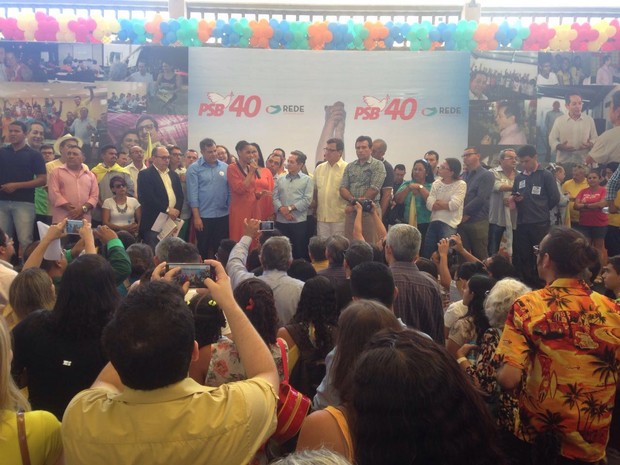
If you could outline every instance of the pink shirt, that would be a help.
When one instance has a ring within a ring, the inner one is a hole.
[[[70,171],[65,164],[53,169],[48,176],[48,193],[52,210],[52,221],[56,223],[67,217],[68,211],[59,206],[70,203],[75,207],[80,207],[88,203],[94,208],[97,204],[99,193],[99,189],[96,177],[92,172],[82,166],[78,172]],[[84,214],[83,217],[91,222],[91,209],[88,214]]]
[[[602,207],[596,209],[585,209],[579,210],[579,224],[583,226],[608,226],[608,215],[602,212]],[[576,198],[576,202],[587,204],[597,203],[604,200],[606,195],[606,187],[600,187],[594,192],[588,187],[579,192]]]

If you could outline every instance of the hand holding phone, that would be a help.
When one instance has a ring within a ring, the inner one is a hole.
[[[205,288],[204,281],[207,278],[213,278],[213,273],[210,265],[202,263],[168,263],[166,266],[166,273],[172,269],[179,267],[181,268],[174,277],[174,281],[182,286],[185,282],[189,282],[189,288]]]

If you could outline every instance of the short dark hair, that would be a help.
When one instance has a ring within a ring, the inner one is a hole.
[[[342,139],[338,138],[331,138],[326,141],[326,143],[327,145],[332,144],[332,143],[336,145],[336,149],[339,151],[343,151],[344,149],[344,142]]]
[[[43,144],[40,148],[39,150],[41,151],[43,150],[50,149],[54,150],[54,148],[52,144]]]
[[[429,150],[424,154],[427,155],[433,155],[435,156],[437,161],[439,160],[439,153],[434,150]]]
[[[524,145],[518,149],[517,154],[518,158],[532,157],[536,157],[537,155],[537,151],[535,146],[531,145]]]
[[[110,179],[109,183],[109,187],[112,188],[115,183],[121,183],[125,186],[127,186],[127,183],[125,178],[121,176],[114,176]]]
[[[438,274],[438,269],[436,264],[432,260],[422,257],[421,257],[416,260],[416,265],[421,272],[427,273],[435,280],[437,280]]]
[[[341,235],[334,235],[329,237],[326,244],[326,255],[330,262],[335,265],[341,266],[343,263],[345,257],[345,253],[349,247],[350,243],[348,239]]]
[[[369,148],[371,148],[373,143],[373,141],[371,137],[362,135],[363,136],[359,136],[356,140],[355,143],[357,146],[357,143],[365,141],[369,143],[368,144]]]
[[[522,112],[517,101],[502,101],[497,103],[497,110],[499,114],[500,108],[504,108],[504,116],[509,117],[514,116],[517,124],[521,122],[521,116]]]
[[[305,282],[314,277],[317,276],[317,272],[310,262],[302,258],[298,258],[293,260],[290,265],[287,271],[288,276],[299,280],[305,283]]]
[[[107,145],[103,145],[99,150],[99,154],[100,156],[104,154],[107,151],[111,149],[117,150],[115,146],[112,144],[105,144]]]
[[[252,144],[248,142],[245,140],[240,140],[235,146],[235,151],[238,153],[247,146]]]
[[[376,300],[389,308],[393,306],[395,285],[391,270],[384,264],[372,261],[368,261],[358,265],[352,269],[350,281],[351,291],[353,297],[364,299]]]
[[[398,164],[394,166],[394,170],[399,170],[406,171],[406,168],[404,164]]]
[[[349,268],[349,269],[353,270],[357,266],[362,263],[372,261],[374,256],[372,247],[367,242],[361,241],[353,241],[348,248],[345,253],[345,259]]]
[[[583,98],[580,92],[576,90],[572,89],[566,94],[565,98],[565,102],[567,105],[570,104],[570,97],[575,96],[582,98]]]
[[[306,163],[307,157],[304,153],[298,150],[293,150],[290,154],[296,156],[296,159],[298,163],[303,165],[304,164]]]
[[[26,124],[21,121],[15,120],[8,125],[11,126],[19,126],[23,133],[27,133],[28,132],[27,129],[28,129]]]
[[[167,386],[183,380],[187,375],[195,341],[194,319],[192,313],[185,303],[183,293],[179,287],[165,281],[153,281],[139,286],[126,297],[110,322],[103,332],[102,343],[107,356],[118,373],[123,384],[133,389],[152,390]]]
[[[32,129],[32,126],[35,125],[35,124],[41,126],[45,131],[46,126],[45,123],[39,120],[35,120],[28,123],[28,131],[29,133]]]
[[[217,146],[216,142],[213,139],[209,138],[205,138],[200,141],[199,146],[201,151],[206,148],[208,147]]]

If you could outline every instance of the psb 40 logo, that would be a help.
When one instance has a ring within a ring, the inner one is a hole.
[[[373,96],[364,96],[363,100],[366,106],[360,106],[356,107],[355,112],[354,119],[369,120],[378,120],[381,114],[390,116],[392,120],[411,120],[414,116],[417,110],[417,100],[414,98],[401,99],[401,98],[390,99],[389,94],[381,99]]]
[[[254,95],[249,96],[241,95],[236,95],[232,92],[223,95],[215,92],[208,92],[207,95],[209,102],[203,102],[199,104],[198,116],[218,117],[223,115],[225,111],[234,112],[236,117],[244,116],[250,118],[254,117],[261,111],[262,101],[260,96]]]

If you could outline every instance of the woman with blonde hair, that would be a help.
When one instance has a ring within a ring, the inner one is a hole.
[[[7,323],[10,329],[25,318],[29,314],[39,309],[51,310],[54,306],[56,297],[54,287],[51,279],[45,271],[39,268],[30,268],[24,270],[17,275],[11,284],[9,291],[9,302],[12,312],[7,319]]]
[[[30,465],[50,465],[63,463],[62,454],[62,442],[60,428],[60,423],[53,414],[45,411],[30,411],[30,405],[27,400],[20,392],[12,379],[10,371],[12,356],[10,333],[4,319],[0,318],[0,455],[2,463],[11,464],[26,463],[24,456],[27,452]],[[20,439],[22,435],[27,438],[23,444]]]

